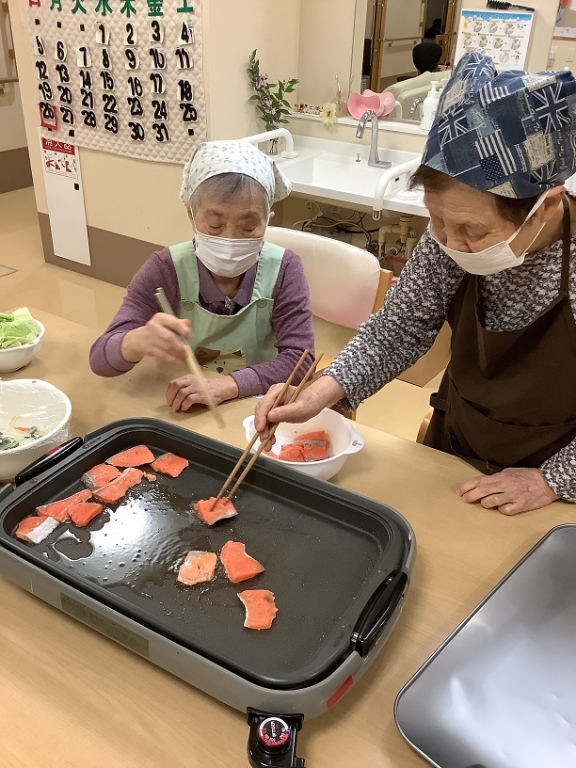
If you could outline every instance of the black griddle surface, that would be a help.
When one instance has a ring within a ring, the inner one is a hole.
[[[240,453],[234,448],[162,422],[143,420],[116,423],[90,441],[78,452],[53,471],[17,490],[9,499],[1,518],[1,543],[79,589],[145,625],[261,685],[276,688],[301,688],[327,675],[350,651],[350,635],[369,597],[392,570],[401,568],[409,550],[408,528],[402,518],[389,508],[264,460],[251,473],[233,502],[240,514],[211,528],[203,524],[192,509],[193,502],[216,494]],[[83,530],[65,522],[38,546],[24,544],[13,537],[14,527],[38,505],[70,495],[80,489],[79,477],[88,469],[117,452],[140,443],[146,443],[157,456],[169,450],[190,460],[191,464],[176,480],[157,474],[157,482],[136,485],[117,506],[110,506]],[[237,586],[229,583],[220,562],[214,582],[185,588],[175,580],[178,569],[188,550],[220,551],[226,540],[242,540],[248,552],[265,566],[266,572]],[[243,628],[245,610],[237,595],[244,589],[269,589],[275,594],[278,614],[270,630],[260,632]]]

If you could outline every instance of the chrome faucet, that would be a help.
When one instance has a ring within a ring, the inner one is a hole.
[[[378,149],[378,130],[379,128],[378,117],[373,110],[367,110],[359,121],[356,133],[356,138],[363,138],[367,122],[371,119],[371,144],[368,165],[374,167],[387,168],[391,167],[391,162],[380,160]]]
[[[409,119],[414,119],[418,106],[422,104],[424,100],[421,98],[417,97],[412,104],[409,114]]]

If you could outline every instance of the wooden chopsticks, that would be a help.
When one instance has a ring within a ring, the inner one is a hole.
[[[208,388],[203,372],[192,351],[188,345],[183,341],[183,346],[186,353],[186,361],[189,369],[196,379],[208,406],[215,418],[220,428],[224,428],[225,424],[221,413],[217,410],[217,406]],[[156,289],[155,295],[158,305],[163,313],[175,316],[163,288]]]
[[[236,464],[216,497],[212,505],[212,509],[216,506],[217,502],[223,497],[227,489],[234,479],[235,474],[249,454],[258,439],[258,433],[255,433],[249,444]],[[273,404],[273,408],[279,407],[282,404],[287,391],[294,377],[309,353],[306,349],[296,364],[288,379],[278,394]],[[314,375],[316,367],[322,358],[324,353],[320,353],[315,359],[310,368],[292,394],[287,404],[292,404],[297,398],[302,390]],[[250,460],[230,491],[225,496],[230,499],[238,489],[240,485],[264,449],[264,444],[261,444],[253,455]],[[270,438],[275,434],[278,424],[274,424],[270,431]]]

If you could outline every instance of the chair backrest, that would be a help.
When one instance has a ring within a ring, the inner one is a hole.
[[[426,72],[398,83],[392,85],[385,89],[387,93],[390,92],[395,96],[396,100],[399,100],[400,95],[407,91],[417,90],[420,93],[423,89],[426,94],[430,87],[431,80],[446,81],[450,78],[451,72],[440,72]]]
[[[375,256],[355,246],[329,238],[297,230],[268,226],[265,237],[267,241],[293,251],[300,256],[310,289],[312,311],[314,315],[335,324],[355,329],[383,304],[386,293],[391,284],[393,272],[381,269]]]

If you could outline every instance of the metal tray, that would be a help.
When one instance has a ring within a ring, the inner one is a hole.
[[[576,525],[564,525],[551,530],[495,588],[442,645],[399,693],[395,706],[396,723],[406,740],[437,768],[574,768],[576,764]]]
[[[413,533],[404,519],[391,508],[263,459],[254,467],[234,501],[240,515],[209,529],[190,511],[194,500],[214,495],[240,455],[239,450],[181,428],[153,419],[120,421],[88,435],[83,446],[55,468],[20,486],[0,504],[0,546],[128,617],[261,686],[285,690],[307,686],[327,676],[352,651],[354,630],[374,599],[394,574],[407,574],[414,549]],[[115,453],[138,443],[146,443],[156,455],[169,450],[190,460],[190,465],[177,480],[159,476],[156,483],[134,487],[117,508],[105,512],[84,530],[65,523],[40,545],[31,546],[14,539],[13,530],[37,506],[79,490],[82,473]],[[231,537],[246,543],[247,551],[265,565],[266,572],[244,585],[231,585],[220,570],[213,584],[185,589],[176,583],[177,567],[190,549],[208,549],[218,552]],[[244,609],[236,594],[244,588],[269,588],[275,593],[279,612],[270,632],[254,632],[243,628]]]

